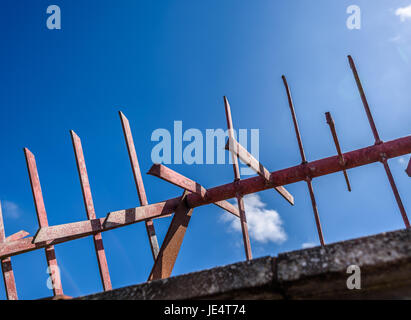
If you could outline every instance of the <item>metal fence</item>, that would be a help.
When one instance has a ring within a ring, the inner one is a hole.
[[[119,113],[134,178],[140,202],[139,207],[111,212],[104,218],[96,218],[94,206],[81,141],[75,131],[70,131],[88,220],[49,227],[35,158],[32,152],[26,148],[24,150],[39,226],[37,233],[31,237],[24,231],[20,231],[6,238],[0,203],[0,256],[7,297],[10,301],[17,299],[17,291],[10,257],[31,251],[44,248],[55,298],[65,298],[62,287],[54,245],[89,236],[93,238],[101,279],[104,290],[111,290],[112,286],[101,233],[110,230],[139,222],[145,223],[154,261],[148,280],[168,278],[171,274],[194,208],[204,205],[213,204],[238,217],[241,223],[246,259],[252,259],[252,254],[243,199],[244,195],[270,189],[274,189],[293,206],[295,198],[282,186],[301,181],[306,181],[312,205],[319,238],[322,246],[325,244],[312,183],[312,179],[342,170],[349,192],[351,188],[347,173],[348,169],[381,161],[385,170],[406,228],[411,227],[388,164],[388,159],[411,153],[411,135],[383,143],[379,136],[352,57],[347,56],[375,139],[374,145],[342,154],[333,119],[329,112],[325,113],[338,155],[310,162],[306,159],[290,89],[284,75],[282,78],[284,83],[301,156],[301,164],[278,171],[270,172],[243,147],[235,139],[230,106],[228,100],[225,96],[224,101],[228,131],[228,140],[225,148],[232,154],[234,177],[234,182],[207,189],[199,184],[161,164],[154,164],[148,173],[184,189],[182,196],[153,204],[148,204],[129,122],[123,113]],[[171,223],[161,247],[159,247],[154,226],[152,220],[173,215]],[[241,180],[238,159],[242,161],[259,175]],[[237,198],[238,208],[225,200]],[[406,171],[411,177],[411,161]]]

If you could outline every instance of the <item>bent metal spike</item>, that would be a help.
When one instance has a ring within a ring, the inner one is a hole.
[[[138,207],[110,212],[103,218],[96,218],[80,139],[73,131],[72,136],[88,220],[52,226],[49,227],[34,155],[28,149],[24,150],[39,226],[37,233],[31,237],[23,230],[9,236],[5,236],[1,209],[0,205],[0,257],[7,298],[17,300],[17,292],[10,257],[32,251],[44,248],[51,275],[54,297],[64,297],[54,249],[54,245],[89,236],[93,236],[96,246],[97,257],[100,267],[103,286],[108,291],[111,287],[106,261],[100,233],[144,221],[148,232],[154,263],[149,276],[149,280],[165,278],[171,275],[194,208],[205,205],[213,204],[240,218],[242,225],[243,237],[247,260],[252,258],[247,225],[245,217],[243,196],[265,190],[275,189],[289,202],[293,205],[294,199],[283,186],[305,180],[309,190],[321,244],[324,245],[322,233],[311,180],[326,175],[342,171],[345,177],[348,189],[351,190],[346,170],[382,161],[405,224],[409,228],[409,223],[387,161],[390,159],[411,153],[411,135],[385,142],[380,139],[373,119],[353,59],[348,57],[375,140],[373,145],[344,153],[341,150],[333,121],[330,113],[325,114],[334,140],[337,155],[309,162],[306,159],[304,151],[289,87],[283,75],[283,81],[287,91],[287,95],[299,147],[302,163],[292,167],[270,172],[236,141],[234,136],[229,101],[224,97],[230,145],[226,146],[232,155],[235,181],[207,189],[196,182],[160,164],[154,164],[148,173],[184,189],[184,195],[153,204],[148,204],[128,120],[120,111],[120,115],[140,203]],[[159,249],[152,220],[174,215],[161,247]],[[238,158],[256,172],[258,176],[240,179]],[[238,201],[238,209],[226,201],[236,197]],[[411,177],[411,160],[406,171]]]

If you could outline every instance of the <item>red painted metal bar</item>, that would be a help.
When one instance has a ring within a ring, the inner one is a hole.
[[[373,118],[366,98],[360,79],[354,62],[352,57],[349,54],[348,57],[349,63],[351,68],[358,88],[364,108],[375,139],[375,144],[379,144],[383,141],[380,138]]]
[[[70,132],[72,140],[75,156],[83,197],[84,202],[88,219],[91,220],[96,218],[95,210],[86,166],[81,140],[75,132],[71,130]],[[97,233],[93,235],[93,239],[99,270],[100,276],[102,283],[104,291],[112,290],[112,286],[108,266],[107,260],[105,252],[101,233]]]
[[[266,180],[268,181],[270,176],[270,172],[256,159],[239,143],[233,138],[232,140],[228,139],[226,144],[225,149],[233,153],[235,157],[239,158],[241,160],[249,167],[255,172]]]
[[[252,177],[235,182],[217,186],[207,190],[206,198],[194,193],[187,195],[187,206],[193,208],[232,198],[239,192],[244,195],[270,189],[276,186],[286,185],[306,180],[307,175],[314,178],[362,166],[381,161],[381,154],[386,154],[386,160],[411,153],[411,135],[376,145],[370,146],[342,154],[346,162],[345,168],[341,166],[338,155],[318,160],[276,171],[271,172],[269,184],[260,176]],[[45,247],[53,243],[53,245],[88,236],[95,233],[111,230],[122,226],[169,215],[173,213],[180,202],[180,196],[162,202],[149,205],[145,207],[138,207],[109,213],[107,217],[94,220],[89,220],[60,225],[41,228],[35,237],[29,237],[13,242],[0,244],[0,259]],[[35,242],[38,236],[42,237],[41,242]]]
[[[29,233],[23,230],[20,231],[9,236],[5,239],[6,242],[10,242],[14,241],[19,240],[29,235]]]
[[[33,251],[39,249],[45,248],[50,245],[54,245],[85,237],[93,234],[96,232],[85,233],[78,230],[69,232],[70,233],[75,233],[75,236],[63,237],[58,236],[55,240],[52,236],[52,240],[35,243],[36,236],[21,239],[9,242],[0,243],[0,257],[1,259],[5,257],[13,256]],[[43,228],[46,234],[49,234],[49,228],[52,230],[56,226],[52,226]],[[89,220],[83,221],[80,223],[83,225],[90,222]],[[108,231],[104,230],[100,229],[103,231]]]
[[[137,190],[141,206],[146,206],[148,203],[142,178],[138,160],[132,135],[130,126],[129,121],[121,111],[119,111],[119,115],[121,120],[123,131],[126,142],[128,152],[130,161]],[[153,258],[155,261],[159,251],[159,247],[157,238],[153,222],[151,219],[145,221],[146,229],[149,239]]]
[[[45,207],[39,178],[35,159],[34,155],[25,147],[24,150],[31,186],[37,215],[38,221],[40,228],[48,227],[47,213]],[[45,247],[45,252],[53,287],[53,293],[55,296],[59,295],[63,295],[63,291],[61,282],[60,273],[58,266],[54,248],[53,244]]]
[[[380,138],[371,113],[361,82],[354,62],[351,56],[348,56],[349,63],[353,73],[358,89],[360,93],[361,99],[369,121],[375,140],[375,144],[380,144],[383,142]],[[380,156],[380,161],[382,162],[388,178],[398,206],[405,225],[407,228],[411,227],[404,207],[400,196],[393,177],[389,166],[387,161],[387,157],[382,153]]]
[[[303,164],[307,162],[300,134],[299,127],[296,116],[293,102],[291,92],[288,85],[286,78],[283,74],[282,79],[286,90],[288,101],[291,113],[294,126],[297,138],[297,140],[301,157],[302,161]]]
[[[6,295],[8,300],[18,300],[17,290],[16,287],[14,273],[12,267],[11,260],[10,256],[5,258],[1,259],[1,265],[4,283],[5,285]],[[4,224],[3,219],[1,201],[0,204],[0,244],[7,241],[5,235]]]
[[[410,178],[411,176],[411,157],[410,159],[406,170],[406,172]]]
[[[388,179],[392,189],[398,205],[406,228],[410,228],[410,223],[407,216],[406,212],[401,199],[397,188],[393,177],[386,158],[382,156],[382,162],[384,167],[387,174]]]
[[[161,217],[172,214],[174,211],[178,202],[178,198],[174,198],[169,200],[149,205],[112,212],[109,213],[106,218],[99,218],[91,220],[77,222],[48,227],[49,228],[40,228],[34,238],[33,243],[39,245],[45,241],[53,241],[58,240],[58,243],[64,242],[81,237],[113,229],[138,222]],[[59,241],[64,238],[68,240]]]
[[[330,128],[335,145],[341,164],[343,167],[345,165],[345,161],[343,156],[342,153],[338,138],[335,127],[335,124],[330,112],[326,112],[325,115],[326,116],[326,120]],[[349,192],[351,192],[351,188],[349,180],[348,175],[345,169],[344,168],[343,172],[347,186]]]
[[[237,191],[236,195],[240,216],[240,220],[242,231],[244,246],[247,260],[252,260],[252,255],[247,222],[244,203],[243,199],[243,195]],[[231,113],[231,109],[227,98],[224,95],[224,101],[226,117],[230,144],[234,139],[234,132]],[[237,182],[241,180],[240,174],[238,160],[234,153],[231,153],[233,162],[233,167],[235,179],[234,181]]]
[[[189,192],[185,190],[179,204],[176,209],[171,223],[161,247],[159,254],[150,273],[148,281],[167,278],[170,277],[179,252],[190,220],[192,215],[193,209],[188,207],[186,203],[186,197]]]
[[[306,181],[308,188],[309,192],[313,210],[318,233],[321,245],[324,246],[325,244],[324,242],[322,229],[319,217],[317,205],[316,200],[314,195],[314,191],[312,185],[312,179],[308,177],[307,179],[306,177]]]
[[[283,74],[282,78],[286,91],[289,105],[291,113],[297,139],[302,160],[302,165],[305,166],[307,162],[303,146],[298,124],[296,116],[293,102],[290,89],[287,82],[286,78]],[[318,234],[321,245],[324,246],[325,244],[321,225],[317,206],[313,188],[312,183],[312,177],[308,173],[304,180],[306,181],[310,196],[316,224]]]
[[[228,140],[225,148],[232,153],[241,160],[249,167],[259,175],[269,182],[270,173],[258,160],[254,158],[252,154],[251,154],[240,144],[234,139],[232,141]],[[283,186],[279,186],[274,188],[282,197],[292,205],[294,205],[294,198]]]
[[[207,191],[204,187],[199,184],[167,167],[161,164],[154,164],[150,169],[147,174],[155,176],[166,181],[184,189],[202,196],[205,197]],[[231,204],[227,201],[219,201],[213,204],[219,207],[238,217],[240,217],[239,211]]]

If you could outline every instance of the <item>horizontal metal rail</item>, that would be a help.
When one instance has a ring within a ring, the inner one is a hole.
[[[310,162],[270,173],[269,184],[260,176],[253,177],[214,187],[207,190],[206,197],[193,193],[187,195],[187,205],[192,208],[234,198],[239,193],[244,195],[270,189],[276,186],[286,185],[306,180],[307,176],[314,178],[341,171],[381,161],[381,154],[390,159],[411,153],[411,135],[393,140],[344,153],[345,165],[342,166],[338,155]],[[161,202],[141,207],[133,208],[109,213],[106,218],[95,219],[54,226],[43,227],[37,233],[35,237],[24,238],[19,240],[0,244],[0,258],[8,257],[48,246],[65,242],[75,239],[82,238],[93,234],[110,230],[126,225],[135,223],[172,214],[180,203],[181,196]]]

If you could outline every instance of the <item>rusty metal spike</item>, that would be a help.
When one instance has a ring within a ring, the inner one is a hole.
[[[252,255],[249,235],[244,203],[243,197],[239,191],[236,195],[240,216],[240,221],[242,229],[243,239],[246,256],[247,261],[252,259]],[[224,100],[226,116],[228,130],[229,136],[230,141],[234,141],[234,132],[231,114],[231,109],[227,98],[224,95]],[[232,152],[233,166],[235,181],[239,181],[241,179],[240,174],[238,160],[237,156]]]
[[[378,145],[382,143],[382,141],[380,138],[376,127],[364,92],[353,58],[349,55],[348,57],[349,63],[353,73],[361,98],[369,123],[375,139],[375,144]],[[397,188],[389,166],[386,155],[382,152],[380,155],[380,160],[383,164],[385,170],[391,187],[398,206],[403,220],[406,227],[409,228],[410,224],[403,204]]]
[[[287,94],[289,106],[291,113],[295,131],[298,143],[303,166],[305,166],[307,162],[303,146],[298,124],[295,111],[290,89],[287,81],[285,76],[282,74],[282,78]],[[306,174],[305,178],[309,192],[311,200],[318,234],[321,245],[324,246],[325,244],[321,225],[317,206],[313,188],[312,183],[312,177]],[[305,171],[308,172],[310,171]]]
[[[75,156],[83,197],[84,202],[88,219],[91,220],[96,219],[96,217],[92,195],[83,151],[81,140],[75,132],[72,129],[70,132],[72,140]],[[104,291],[112,290],[112,286],[108,266],[107,260],[105,252],[101,233],[97,233],[93,235],[93,240],[99,268],[100,276],[102,283]]]
[[[34,201],[38,220],[40,228],[48,227],[47,215],[44,203],[40,182],[37,169],[36,161],[34,156],[28,148],[24,148],[24,150],[30,181]],[[63,295],[63,290],[61,282],[60,273],[58,266],[54,248],[54,245],[50,245],[45,247],[45,253],[53,288],[53,292],[54,296],[58,296]]]
[[[137,190],[141,206],[146,206],[148,203],[142,178],[134,143],[129,121],[121,111],[119,111],[119,115],[121,120],[123,131],[126,142],[128,152],[130,161]],[[151,219],[145,221],[146,229],[149,239],[153,258],[155,261],[159,251],[159,247],[157,238],[153,222]]]
[[[335,124],[330,112],[325,112],[326,120],[330,128],[335,145],[337,152],[339,157],[340,163],[343,168],[345,167],[345,160],[341,150],[338,138],[335,127]],[[343,170],[343,172],[347,186],[348,191],[351,192],[351,187],[347,172],[344,168]]]
[[[11,260],[10,256],[5,258],[1,259],[1,265],[4,283],[5,285],[6,295],[8,300],[18,300],[18,298],[15,280],[14,273],[12,267]],[[0,244],[6,242],[3,218],[1,200],[0,203]]]

